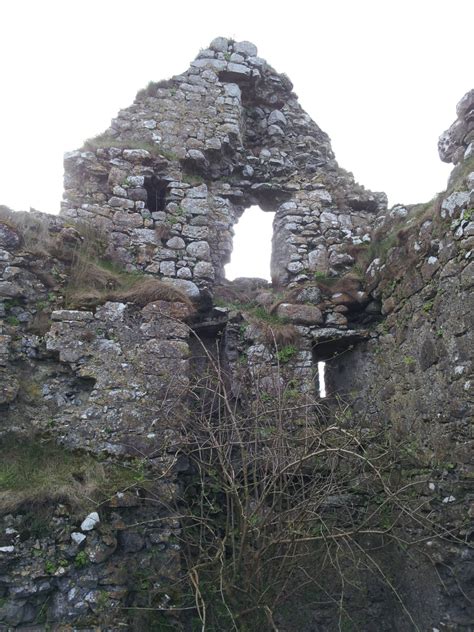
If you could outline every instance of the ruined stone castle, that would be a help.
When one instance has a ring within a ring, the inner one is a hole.
[[[198,55],[186,72],[142,89],[131,106],[119,112],[104,133],[65,155],[64,194],[60,216],[0,210],[0,442],[4,470],[0,469],[0,630],[198,630],[182,619],[167,587],[183,575],[180,513],[173,502],[192,468],[181,447],[183,429],[191,415],[187,394],[213,358],[225,373],[233,402],[263,394],[266,401],[290,387],[295,399],[323,405],[326,424],[343,423],[358,430],[362,441],[397,446],[390,473],[403,489],[411,487],[420,522],[407,524],[397,517],[385,531],[399,529],[411,546],[396,549],[380,535],[365,540],[377,567],[389,568],[381,585],[366,571],[360,573],[361,589],[345,588],[347,627],[341,627],[341,611],[319,593],[314,603],[300,602],[302,620],[276,613],[272,630],[474,631],[473,472],[472,414],[473,410],[474,90],[469,91],[457,105],[457,120],[439,139],[440,158],[455,165],[446,190],[430,203],[388,208],[385,194],[368,191],[336,162],[328,137],[301,107],[290,80],[259,57],[255,45],[219,37]],[[270,284],[262,279],[225,280],[224,267],[230,260],[234,227],[246,209],[254,205],[274,214]],[[39,456],[49,447],[60,464],[65,453],[74,459],[76,494],[101,467],[107,481],[119,480],[96,505],[78,509],[64,488],[34,490],[7,459],[22,444],[31,451],[21,457],[45,467]],[[327,511],[361,513],[361,490],[326,499]],[[323,401],[317,374],[323,362],[328,392]],[[158,613],[160,619],[133,619],[133,612]],[[327,591],[336,590],[328,570]],[[143,481],[153,477],[152,491]]]

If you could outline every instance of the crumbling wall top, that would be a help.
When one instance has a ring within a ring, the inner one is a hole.
[[[281,285],[308,280],[316,273],[335,275],[353,265],[350,247],[370,240],[370,228],[374,214],[386,207],[386,195],[372,193],[354,182],[353,175],[338,167],[328,137],[301,107],[290,80],[259,57],[254,44],[217,38],[192,61],[188,71],[142,89],[131,106],[119,112],[105,133],[87,143],[83,149],[65,155],[65,192],[62,213],[68,217],[98,220],[110,235],[110,253],[130,267],[161,276],[193,293],[221,282],[232,248],[233,227],[245,209],[253,205],[275,212],[272,265],[273,280]]]

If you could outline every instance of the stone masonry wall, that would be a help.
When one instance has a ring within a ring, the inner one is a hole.
[[[131,620],[123,604],[166,604],[169,599],[162,588],[175,582],[179,568],[179,549],[173,540],[180,529],[172,508],[176,491],[177,444],[183,419],[181,401],[189,383],[188,306],[178,302],[154,300],[143,307],[132,303],[106,302],[93,311],[64,309],[64,297],[70,270],[68,243],[76,244],[79,234],[59,218],[37,214],[26,219],[5,210],[0,221],[1,318],[0,354],[0,447],[3,459],[8,458],[3,442],[25,447],[40,474],[50,456],[42,445],[60,444],[66,466],[74,458],[67,485],[78,488],[73,494],[59,489],[45,495],[36,481],[19,480],[23,489],[10,498],[8,466],[3,463],[0,490],[0,630],[35,629],[72,624],[82,630],[100,621],[103,629],[114,630]],[[92,476],[108,489],[100,502],[87,497]],[[75,494],[82,500],[76,507]],[[65,467],[61,457],[57,468]]]
[[[398,450],[399,475],[408,484],[416,485],[420,506],[433,523],[445,529],[445,538],[438,540],[427,537],[419,526],[412,529],[420,539],[418,550],[404,557],[398,581],[407,604],[422,615],[419,622],[428,629],[472,630],[474,611],[471,597],[474,584],[473,525],[474,512],[473,477],[473,426],[474,392],[473,339],[474,235],[474,166],[471,155],[467,152],[451,176],[447,191],[430,203],[411,208],[397,207],[380,219],[379,230],[391,247],[373,261],[367,272],[367,290],[382,305],[383,321],[371,333],[370,339],[332,361],[333,388],[342,398],[352,402],[353,416],[370,432],[381,432]],[[423,590],[428,608],[417,602],[419,590]]]
[[[354,182],[352,175],[339,168],[332,152],[329,139],[301,108],[288,78],[275,72],[258,54],[253,44],[218,38],[202,51],[186,72],[140,91],[133,105],[121,112],[104,134],[86,144],[85,149],[69,153],[65,158],[65,193],[62,213],[64,217],[90,219],[100,223],[111,237],[111,248],[121,261],[150,273],[170,278],[172,283],[195,294],[197,288],[211,287],[224,278],[223,266],[229,261],[232,245],[233,227],[245,209],[254,204],[275,212],[272,265],[272,277],[279,284],[308,279],[313,273],[335,274],[347,269],[354,261],[348,246],[369,242],[373,214],[386,207],[386,196],[366,191]]]
[[[472,160],[473,91],[458,104],[458,121],[440,138],[440,157],[456,164],[446,192],[429,204],[387,209],[385,194],[368,192],[335,162],[328,138],[301,108],[289,79],[273,70],[250,43],[217,38],[192,62],[188,71],[140,91],[133,105],[119,113],[105,133],[65,156],[65,193],[60,217],[16,213],[0,208],[0,440],[58,444],[66,457],[82,455],[86,466],[74,474],[82,486],[90,471],[103,471],[112,482],[118,470],[138,471],[139,483],[113,488],[88,517],[60,494],[8,506],[8,490],[0,490],[0,630],[58,629],[149,629],[149,619],[132,619],[129,609],[165,608],[173,599],[164,588],[179,582],[181,564],[176,499],[179,476],[189,465],[179,455],[180,434],[188,421],[189,385],[206,372],[206,351],[217,354],[231,380],[230,391],[235,399],[289,389],[291,397],[317,396],[317,362],[326,361],[329,393],[325,408],[329,420],[334,403],[344,402],[346,419],[361,428],[361,442],[380,439],[397,448],[397,475],[409,485],[421,480],[420,508],[444,537],[430,539],[417,525],[408,527],[420,546],[408,552],[391,549],[385,562],[393,569],[393,581],[421,630],[472,631],[473,612],[472,497],[473,322],[474,168]],[[186,294],[140,301],[106,297],[91,304],[71,305],[68,295],[75,258],[86,238],[83,225],[107,243],[100,263],[135,273],[134,279],[159,279]],[[272,262],[273,286],[255,278],[226,283],[223,270],[231,254],[233,228],[245,209],[255,204],[275,213]],[[364,604],[349,601],[366,631],[412,630],[393,597],[379,591],[369,577]],[[308,619],[323,632],[339,629],[338,618],[321,604]],[[357,499],[344,499],[344,510],[357,511]],[[42,530],[31,525],[35,512],[42,516]],[[179,625],[173,612],[163,623]],[[387,553],[375,543],[379,560]]]

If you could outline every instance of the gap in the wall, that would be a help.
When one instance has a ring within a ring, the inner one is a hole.
[[[325,374],[326,362],[322,361],[319,361],[317,366],[318,366],[319,391],[319,398],[325,398],[327,395],[325,378]]]
[[[152,213],[165,210],[166,200],[166,193],[169,182],[165,180],[160,180],[154,176],[150,177],[146,177],[144,183],[144,187],[147,193],[147,200],[146,202],[148,210]]]
[[[225,274],[228,281],[240,277],[256,277],[271,280],[270,271],[271,247],[272,241],[274,212],[264,212],[257,206],[252,206],[244,211],[243,215],[234,227],[233,249],[230,263],[225,266]]]

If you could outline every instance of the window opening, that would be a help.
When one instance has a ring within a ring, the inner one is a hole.
[[[164,180],[160,180],[154,176],[145,178],[144,187],[147,193],[147,208],[152,213],[165,210],[166,200],[166,192],[168,185],[168,181]]]
[[[326,398],[327,394],[326,388],[325,377],[326,362],[320,360],[317,365],[318,366],[319,394],[319,398]]]
[[[264,212],[257,206],[252,206],[244,212],[234,229],[233,249],[230,263],[225,266],[225,274],[227,279],[231,281],[239,277],[258,277],[271,281],[270,269],[271,247],[273,232],[273,224],[274,212]]]
[[[333,338],[320,339],[313,348],[313,365],[315,372],[317,367],[318,382],[314,377],[315,383],[315,393],[321,398],[325,398],[332,397],[333,392],[337,391],[342,380],[342,375],[346,368],[346,355],[354,346],[359,339],[357,334],[351,335],[343,335],[342,331],[340,339],[336,333]]]

